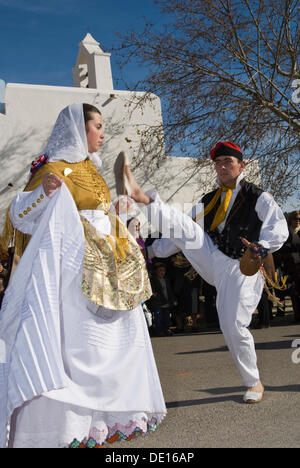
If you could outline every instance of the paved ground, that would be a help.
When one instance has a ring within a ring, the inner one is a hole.
[[[270,329],[252,330],[255,339],[261,375],[266,391],[263,402],[256,405],[246,405],[242,402],[243,388],[238,374],[220,332],[205,330],[196,334],[187,333],[170,337],[152,338],[153,348],[168,409],[167,416],[155,433],[145,437],[140,437],[127,443],[116,442],[113,448],[162,448],[269,447],[300,447],[300,365],[292,362],[292,341],[300,338],[300,326],[292,323],[292,316],[288,316],[283,319],[275,319]]]

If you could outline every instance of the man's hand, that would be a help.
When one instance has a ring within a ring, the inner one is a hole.
[[[252,243],[247,240],[248,239],[242,238],[242,242],[245,246],[249,248],[253,257],[253,258],[257,259],[257,258],[261,260],[265,258],[268,254],[269,250],[263,247],[257,242]]]
[[[63,181],[63,180],[53,173],[48,173],[44,176],[43,181],[43,187],[46,195],[49,197],[62,185]]]

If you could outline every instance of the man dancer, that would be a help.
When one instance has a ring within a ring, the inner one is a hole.
[[[240,148],[232,142],[219,142],[211,152],[211,157],[214,162],[220,188],[205,195],[202,200],[204,207],[204,230],[188,216],[163,203],[156,192],[152,191],[145,194],[137,183],[129,168],[126,166],[126,175],[131,188],[131,197],[137,202],[145,204],[152,224],[160,231],[170,232],[170,239],[158,239],[152,245],[152,254],[158,257],[167,257],[180,249],[200,276],[217,290],[217,308],[221,330],[247,391],[244,396],[245,403],[257,403],[262,400],[264,388],[260,380],[253,337],[247,328],[261,297],[263,289],[263,280],[259,272],[250,277],[242,274],[240,268],[240,259],[248,246],[259,259],[279,249],[288,237],[287,223],[281,210],[270,195],[244,179],[243,172],[246,164]],[[178,238],[174,233],[180,230],[182,235]]]

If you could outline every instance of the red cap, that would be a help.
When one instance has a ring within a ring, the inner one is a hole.
[[[237,158],[241,160],[243,160],[243,155],[241,149],[235,144],[232,142],[228,141],[226,142],[221,142],[217,143],[215,147],[211,150],[210,155],[212,160],[214,160],[219,156],[232,156]]]

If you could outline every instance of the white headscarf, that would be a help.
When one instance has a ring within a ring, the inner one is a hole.
[[[98,170],[103,163],[97,153],[89,153],[87,141],[82,103],[73,103],[62,110],[59,115],[44,151],[49,156],[49,162],[62,161],[62,160],[71,163],[76,163],[85,160],[88,156],[95,165]]]

